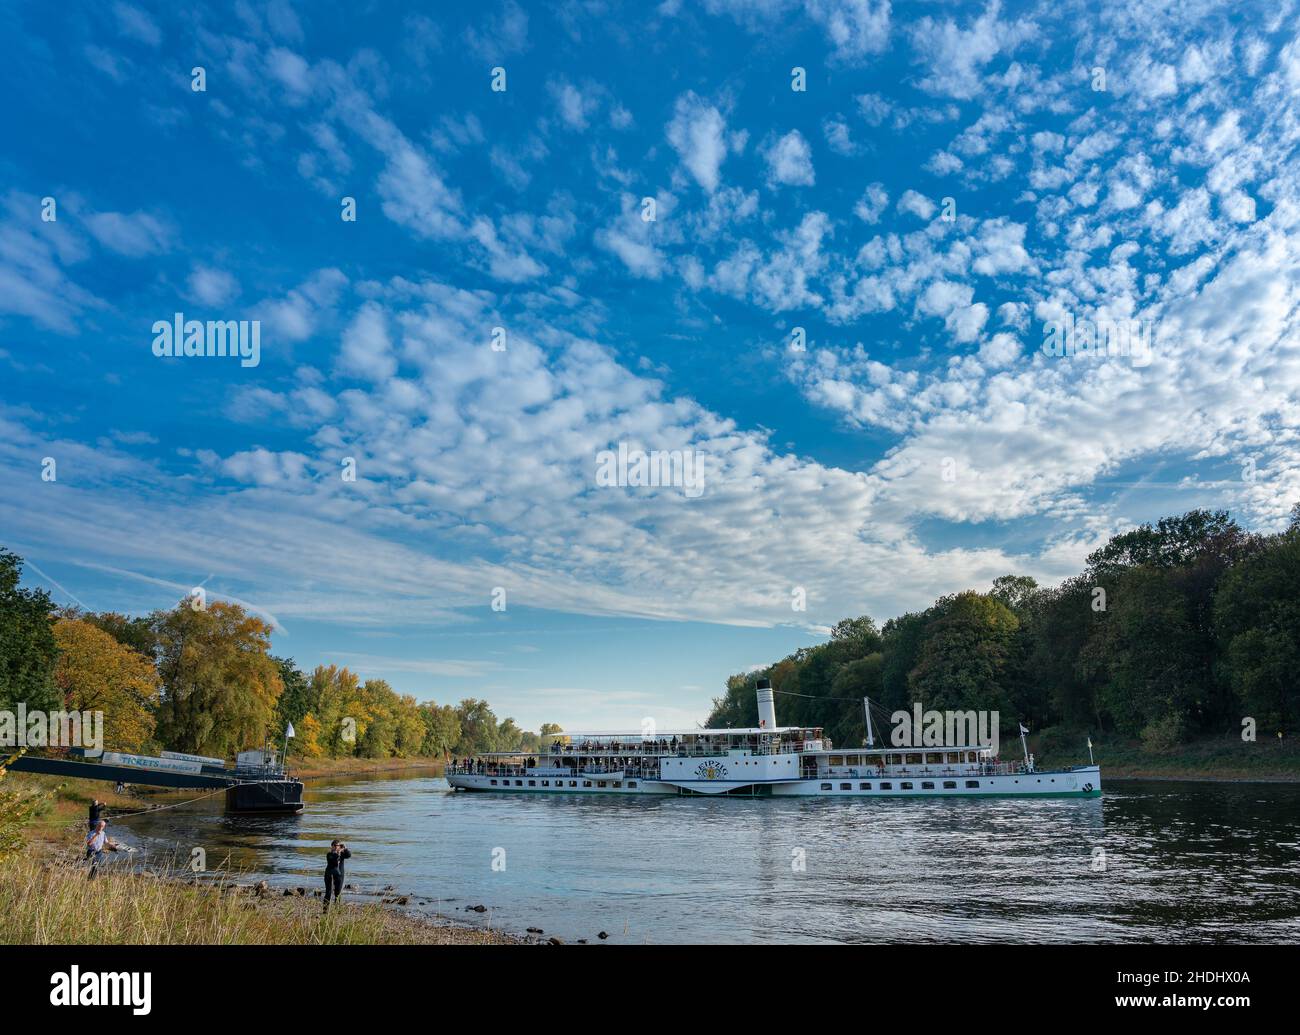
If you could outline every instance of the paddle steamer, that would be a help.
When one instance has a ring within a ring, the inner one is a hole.
[[[539,752],[494,752],[457,760],[447,768],[446,779],[456,790],[542,793],[899,797],[1053,796],[1100,797],[1100,768],[1096,765],[1040,770],[1027,750],[1023,761],[1001,762],[990,747],[970,745],[917,748],[875,748],[869,705],[866,701],[868,747],[836,749],[818,727],[777,727],[773,692],[766,680],[758,681],[758,727],[738,729],[701,729],[646,733],[564,733],[547,736]]]

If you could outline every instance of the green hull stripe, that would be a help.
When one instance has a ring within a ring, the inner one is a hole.
[[[850,792],[840,791],[816,792],[809,794],[746,794],[722,792],[715,794],[696,792],[688,794],[676,794],[669,792],[616,789],[591,789],[504,787],[458,787],[452,789],[480,793],[502,793],[567,794],[591,796],[607,795],[668,796],[715,798],[872,798],[906,799],[915,798],[1101,798],[1102,790],[1084,791],[1003,792],[959,792],[951,793],[923,791],[901,792]]]

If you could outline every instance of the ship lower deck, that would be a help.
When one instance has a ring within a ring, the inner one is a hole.
[[[604,780],[581,775],[571,778],[531,776],[495,776],[479,774],[452,774],[446,778],[454,789],[479,792],[693,795],[763,797],[808,796],[831,797],[1100,797],[1101,780],[1098,766],[1062,770],[990,775],[897,775],[867,779],[827,776],[766,781],[734,781],[711,779],[664,781],[657,779]]]

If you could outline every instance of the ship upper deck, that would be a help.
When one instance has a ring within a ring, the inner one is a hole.
[[[568,732],[545,735],[538,748],[478,753],[475,757],[491,758],[546,757],[607,757],[715,756],[738,750],[754,754],[769,754],[827,749],[832,746],[820,727],[752,727],[748,728],[656,731],[652,736],[639,731]]]

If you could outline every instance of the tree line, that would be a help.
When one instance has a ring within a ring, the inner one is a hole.
[[[778,692],[778,720],[782,725],[821,726],[837,744],[860,745],[866,736],[861,697],[868,696],[890,713],[921,703],[925,709],[999,711],[1003,732],[1015,736],[1018,722],[1060,738],[1093,731],[1137,739],[1151,751],[1168,751],[1196,737],[1254,730],[1259,737],[1288,734],[1300,716],[1300,515],[1297,503],[1288,530],[1273,535],[1249,533],[1224,511],[1197,510],[1118,534],[1087,558],[1084,571],[1051,589],[1019,574],[997,578],[988,592],[966,591],[943,597],[928,608],[889,619],[880,629],[870,617],[847,619],[834,626],[829,642],[797,651],[762,670],[730,676],[725,694],[714,701],[709,726],[756,725],[755,679],[766,676]]]
[[[271,654],[271,625],[237,604],[218,601],[196,606],[192,598],[145,616],[57,607],[45,590],[21,588],[22,558],[0,547],[0,710],[14,710],[21,701],[30,710],[103,712],[106,749],[152,753],[162,749],[226,758],[269,741],[277,744],[289,723],[295,728],[289,754],[301,757],[439,757],[502,750],[537,751],[540,735],[520,729],[512,717],[498,720],[486,701],[469,697],[456,705],[440,705],[396,692],[384,679],[363,679],[345,667],[324,664],[305,674],[292,660]],[[559,726],[546,725],[542,732],[559,732]]]

